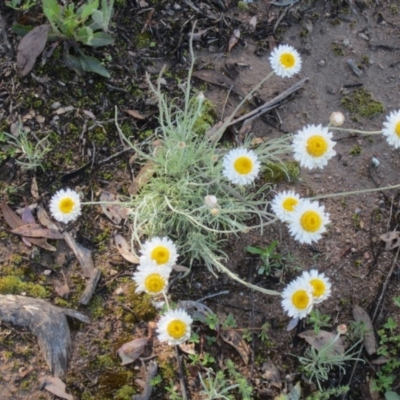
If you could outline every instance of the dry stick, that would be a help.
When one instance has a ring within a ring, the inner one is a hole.
[[[244,120],[250,120],[245,123],[250,122],[254,119],[259,117],[264,113],[278,106],[280,102],[284,101],[288,97],[300,89],[310,78],[307,77],[300,80],[290,87],[271,100],[265,103],[257,108],[242,116],[230,122],[228,126],[235,124]]]
[[[181,358],[179,354],[178,346],[176,344],[175,346],[176,355],[178,366],[179,372],[179,376],[181,391],[182,396],[183,400],[187,400],[188,399],[187,394],[184,378],[183,368],[182,367]]]
[[[384,283],[382,287],[382,290],[376,305],[372,319],[372,323],[375,319],[385,294],[391,277],[393,273],[395,267],[397,263],[397,259],[399,255],[400,251],[400,247],[398,247],[389,272]],[[350,385],[356,369],[358,362],[357,358],[358,359],[359,359],[364,348],[364,345],[362,344],[357,355],[355,363],[352,370],[348,385]],[[342,395],[342,400],[346,399],[346,393]]]

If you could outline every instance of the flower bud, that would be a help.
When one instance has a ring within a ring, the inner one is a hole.
[[[342,126],[345,120],[343,113],[339,112],[333,112],[330,117],[330,124],[337,127]]]
[[[337,330],[338,334],[346,334],[347,332],[347,326],[344,324],[340,324],[339,326],[338,324]]]
[[[197,96],[197,100],[201,103],[205,100],[205,97],[203,92],[199,92]]]
[[[210,212],[211,212],[211,214],[215,217],[219,215],[220,211],[220,209],[216,208],[212,208]]]
[[[207,207],[211,209],[216,208],[218,204],[218,200],[216,196],[212,195],[208,195],[204,197],[204,203]]]

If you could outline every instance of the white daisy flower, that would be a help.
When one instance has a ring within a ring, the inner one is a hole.
[[[312,294],[314,299],[314,303],[316,304],[321,302],[329,297],[331,293],[331,284],[329,280],[324,273],[319,273],[317,270],[313,269],[309,271],[304,271],[301,278],[306,280],[311,285],[312,289]]]
[[[178,309],[174,310],[170,310],[165,314],[161,317],[157,325],[158,338],[160,342],[167,341],[169,345],[177,345],[182,343],[189,339],[191,334],[191,325],[193,321],[186,311],[182,309]]]
[[[396,149],[400,147],[400,110],[391,112],[387,117],[387,120],[383,124],[384,128],[382,130],[383,135],[385,136],[388,143],[396,148]]]
[[[305,243],[310,244],[315,241],[318,241],[326,230],[326,226],[330,221],[329,214],[324,212],[324,206],[319,205],[318,202],[303,199],[298,205],[292,213],[292,217],[289,222],[289,230],[292,236],[301,243]]]
[[[133,279],[137,286],[135,292],[139,293],[141,292],[145,292],[151,295],[156,295],[162,292],[166,287],[168,282],[169,274],[165,269],[154,266],[148,266],[143,268],[139,267],[137,271],[133,275]]]
[[[169,238],[165,237],[159,238],[160,237],[155,237],[145,242],[141,251],[140,262],[140,266],[156,266],[165,268],[170,269],[174,266],[177,260],[178,256],[175,244]]]
[[[302,279],[297,279],[289,284],[282,293],[282,307],[287,313],[290,317],[299,318],[301,319],[307,316],[311,311],[313,306],[313,302],[312,289],[310,285],[306,280]]]
[[[299,72],[300,72],[302,63],[299,53],[292,46],[288,45],[280,45],[273,50],[269,58],[271,66],[275,74],[283,78],[287,77],[291,77]]]
[[[323,168],[336,153],[333,149],[335,142],[331,140],[332,136],[332,133],[328,132],[328,129],[321,126],[308,125],[303,130],[298,132],[293,138],[292,146],[294,151],[294,158],[299,162],[301,166],[309,169],[318,168]]]
[[[254,151],[243,148],[238,148],[230,151],[224,156],[223,161],[223,175],[231,182],[235,184],[246,185],[252,183],[256,178],[259,172],[260,168],[260,163]]]
[[[56,220],[60,222],[67,223],[76,219],[81,213],[81,204],[80,199],[78,193],[70,189],[61,189],[53,195],[50,201],[50,211],[52,215]]]
[[[291,191],[285,191],[277,194],[274,198],[271,203],[271,207],[274,213],[280,220],[284,222],[288,222],[291,218],[292,214],[296,207],[301,201],[300,197],[295,192]]]

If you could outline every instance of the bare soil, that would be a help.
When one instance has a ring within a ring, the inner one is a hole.
[[[38,139],[48,135],[53,149],[45,158],[44,171],[26,172],[10,157],[0,161],[0,197],[15,210],[27,204],[38,204],[46,208],[53,192],[67,186],[83,193],[85,200],[97,199],[101,189],[126,196],[135,171],[130,162],[131,152],[126,152],[106,162],[101,162],[124,149],[113,124],[114,106],[118,106],[121,128],[140,140],[157,126],[157,111],[145,80],[145,71],[155,79],[162,66],[166,63],[165,88],[174,97],[188,70],[188,36],[193,20],[197,20],[197,31],[207,30],[195,44],[196,69],[213,69],[229,75],[244,92],[250,91],[270,70],[268,56],[274,43],[287,43],[299,50],[303,63],[300,75],[290,79],[273,78],[258,91],[257,98],[266,102],[303,77],[310,78],[304,87],[276,109],[254,123],[251,132],[255,137],[274,137],[298,130],[308,124],[327,124],[332,111],[342,111],[346,118],[346,127],[373,131],[380,130],[386,114],[399,108],[400,78],[399,42],[400,10],[396,3],[385,0],[379,2],[301,1],[289,7],[279,7],[261,0],[248,4],[248,10],[239,9],[236,1],[176,2],[159,1],[145,2],[127,1],[117,7],[111,32],[117,43],[94,53],[101,58],[107,56],[106,66],[113,76],[109,80],[90,74],[81,77],[61,64],[62,43],[44,65],[39,60],[31,74],[22,79],[16,76],[15,55],[19,38],[10,31],[14,21],[27,21],[34,26],[44,21],[39,9],[34,9],[24,15],[0,6],[4,26],[0,26],[0,129],[9,133],[19,117]],[[144,380],[148,360],[121,366],[116,351],[123,343],[149,334],[149,324],[157,314],[147,299],[136,295],[130,278],[136,267],[124,260],[115,248],[113,237],[119,233],[129,238],[129,224],[115,226],[97,206],[86,206],[81,218],[69,228],[78,243],[92,250],[95,264],[103,273],[89,306],[77,304],[86,282],[76,259],[62,241],[51,241],[58,250],[53,253],[25,245],[0,217],[0,279],[15,274],[23,281],[39,284],[47,289],[46,299],[53,304],[76,309],[90,317],[92,322],[87,325],[70,320],[73,350],[67,373],[62,378],[75,399],[124,399],[143,390],[137,379]],[[265,230],[229,239],[225,250],[229,256],[228,266],[242,278],[260,286],[279,291],[303,270],[315,268],[327,275],[332,283],[332,296],[317,308],[331,317],[328,331],[334,332],[338,324],[351,324],[353,304],[361,305],[372,317],[376,333],[391,316],[400,326],[400,314],[392,299],[400,295],[399,281],[400,273],[397,263],[387,286],[383,285],[395,260],[395,250],[386,251],[379,235],[397,229],[399,205],[398,190],[321,199],[332,221],[327,233],[315,246],[301,245],[291,238],[285,225],[277,224]],[[302,374],[296,356],[303,354],[307,346],[296,334],[313,327],[303,320],[294,331],[287,332],[288,317],[281,310],[280,299],[249,290],[223,275],[215,276],[198,264],[185,279],[176,280],[170,290],[172,301],[194,300],[224,292],[203,302],[222,318],[232,313],[237,323],[237,332],[250,329],[249,362],[245,364],[238,351],[222,340],[217,333],[199,324],[194,328],[201,338],[196,353],[209,353],[216,360],[209,365],[218,371],[229,357],[240,372],[254,386],[253,399],[272,399],[301,381],[304,399],[317,389]],[[337,156],[324,169],[310,172],[302,169],[298,182],[276,184],[273,189],[292,188],[304,196],[316,196],[398,184],[399,156],[381,136],[364,136],[342,132],[335,134]],[[53,395],[40,389],[39,378],[50,373],[33,335],[27,330],[2,322],[0,326],[0,394],[1,400],[50,399]],[[363,362],[346,364],[346,375],[333,370],[325,389],[349,384],[348,399],[373,399],[368,388],[380,367],[372,362],[377,356],[362,351]],[[175,350],[151,338],[143,357],[157,356],[161,381],[153,390],[152,399],[168,399],[167,385],[179,393],[181,389]],[[257,274],[259,261],[244,250],[247,245],[266,246],[276,239],[279,243],[277,250],[288,261],[281,276]],[[207,98],[213,102],[219,119],[233,110],[239,100],[237,95],[223,88],[194,79],[192,85],[205,91]],[[343,98],[352,96],[361,87],[384,105],[384,112],[369,116],[360,115],[360,105],[350,110],[343,106]],[[198,372],[206,370],[200,366],[191,366],[187,354],[180,354],[186,388],[190,399],[201,399]],[[265,372],[266,362],[274,363],[279,372],[282,384],[272,385]],[[228,52],[228,40],[234,29],[241,29],[240,41]],[[68,284],[71,293],[65,298],[59,297],[55,288],[60,282]],[[144,120],[132,118],[122,110],[132,110],[151,115]],[[238,140],[238,126],[226,133],[226,140]],[[257,335],[266,322],[268,339],[263,342]],[[34,176],[38,182],[39,196],[34,196],[31,189]],[[362,73],[358,76],[347,63],[350,58]],[[398,392],[400,383],[398,377],[391,389]],[[249,23],[252,17],[258,18],[254,29]],[[374,168],[371,159],[379,159],[380,165]],[[212,345],[206,340],[209,336],[217,339]],[[7,288],[0,287],[0,294],[7,294]],[[72,105],[71,112],[59,110]],[[120,394],[123,387],[128,395]]]

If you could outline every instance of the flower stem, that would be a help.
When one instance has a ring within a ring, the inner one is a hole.
[[[367,189],[355,191],[347,192],[343,192],[316,196],[311,198],[312,200],[330,198],[344,196],[360,194],[374,192],[388,190],[395,189],[400,187],[400,184],[395,184],[397,185],[382,187],[371,189]]]
[[[378,131],[365,131],[348,128],[333,127],[329,127],[329,130],[336,130],[340,131],[349,132],[358,133],[366,135],[373,135],[382,134],[382,130]]]

